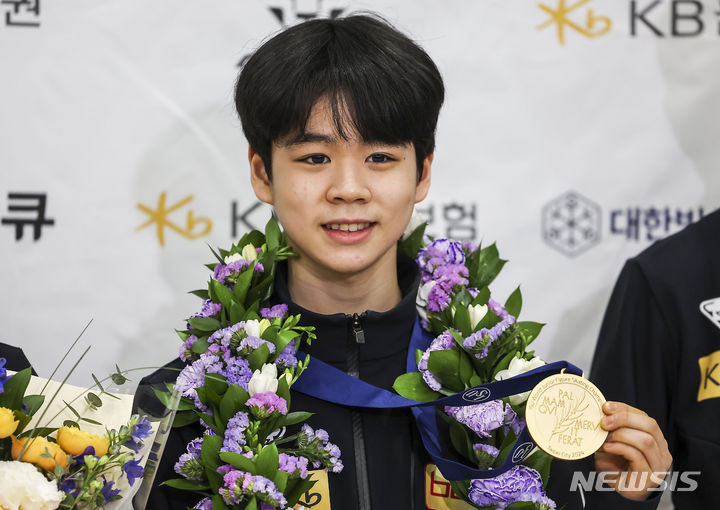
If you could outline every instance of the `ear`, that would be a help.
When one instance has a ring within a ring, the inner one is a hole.
[[[416,186],[415,199],[415,203],[420,202],[426,198],[429,190],[431,179],[431,167],[434,155],[434,153],[430,153],[423,161],[422,173]]]
[[[255,194],[259,200],[273,206],[272,183],[267,174],[265,163],[257,152],[256,153],[252,147],[249,147],[248,154],[250,169],[251,184]]]

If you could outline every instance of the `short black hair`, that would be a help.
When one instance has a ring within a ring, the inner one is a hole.
[[[271,179],[271,145],[289,135],[300,136],[304,133],[312,108],[320,98],[328,98],[337,132],[344,140],[348,138],[346,131],[348,127],[354,129],[366,143],[379,142],[402,145],[413,142],[419,176],[426,156],[433,152],[438,114],[444,99],[444,85],[436,65],[422,48],[378,15],[363,14],[333,19],[315,19],[292,26],[264,42],[245,63],[240,72],[235,89],[235,102],[245,135],[251,147],[262,158]]]

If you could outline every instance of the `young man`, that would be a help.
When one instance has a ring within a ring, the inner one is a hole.
[[[408,345],[416,314],[414,305],[420,276],[415,262],[398,256],[397,243],[410,219],[414,204],[424,199],[429,189],[437,118],[444,96],[443,82],[433,61],[419,46],[381,20],[365,15],[332,20],[312,20],[293,27],[266,41],[246,63],[239,76],[236,91],[236,104],[249,145],[251,183],[258,198],[273,206],[288,242],[299,256],[279,266],[273,301],[288,303],[290,313],[301,313],[305,324],[315,326],[318,339],[309,351],[312,355],[380,388],[390,389],[395,378],[404,372]],[[423,470],[428,460],[408,409],[358,409],[329,403],[294,392],[293,408],[315,412],[308,424],[326,429],[342,451],[343,473],[329,476],[329,498],[333,509],[425,509]],[[622,403],[609,413],[612,420],[602,468],[623,471],[665,471],[671,462],[660,431],[650,418]],[[198,431],[180,429],[170,440],[157,478],[172,478],[172,464]],[[155,490],[149,506],[173,497],[171,488],[161,495]],[[570,484],[558,485],[564,504]],[[181,494],[175,504],[188,505]],[[615,494],[615,503],[629,500]],[[648,493],[631,495],[643,500]]]

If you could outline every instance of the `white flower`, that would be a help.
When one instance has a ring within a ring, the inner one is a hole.
[[[413,211],[410,220],[404,232],[401,237],[401,240],[405,240],[411,235],[413,231],[425,221],[421,214],[414,210]]]
[[[248,384],[248,393],[252,396],[258,393],[271,392],[276,392],[278,387],[277,368],[275,364],[263,364],[262,370],[255,370]]]
[[[257,259],[257,252],[255,247],[250,243],[245,246],[242,250],[242,258],[245,260],[249,261],[253,261]]]
[[[243,254],[235,253],[234,254],[226,256],[224,259],[224,263],[227,265],[233,262],[240,260],[244,260]]]
[[[244,330],[248,336],[260,337],[261,333],[261,329],[260,322],[256,319],[245,321]]]
[[[475,330],[474,329],[478,323],[482,320],[487,313],[488,307],[485,305],[478,304],[473,306],[469,306],[468,309],[470,317],[471,329]]]
[[[416,307],[417,311],[421,318],[427,320],[427,315],[426,308],[429,294],[436,282],[432,280],[424,284],[419,287],[416,299]]]
[[[0,461],[0,505],[7,510],[56,510],[63,498],[64,493],[58,490],[56,484],[48,480],[30,463],[15,461]]]
[[[522,358],[514,357],[510,363],[508,369],[502,370],[497,373],[495,377],[496,380],[502,380],[511,378],[539,367],[544,365],[547,363],[538,357],[534,357],[529,361]],[[518,405],[526,401],[530,392],[530,391],[508,397],[509,398],[511,405]]]

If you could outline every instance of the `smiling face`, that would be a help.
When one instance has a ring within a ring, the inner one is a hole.
[[[377,275],[377,267],[394,267],[397,243],[410,219],[414,204],[425,198],[429,187],[432,154],[425,159],[419,181],[413,143],[398,146],[378,142],[366,143],[353,131],[348,129],[347,140],[340,137],[335,128],[327,101],[318,101],[311,111],[304,133],[296,138],[288,137],[273,145],[272,156],[272,181],[268,180],[262,159],[251,149],[250,156],[252,185],[259,199],[273,205],[288,241],[300,258],[290,260],[294,268],[300,267],[318,278],[330,281],[364,273]]]

